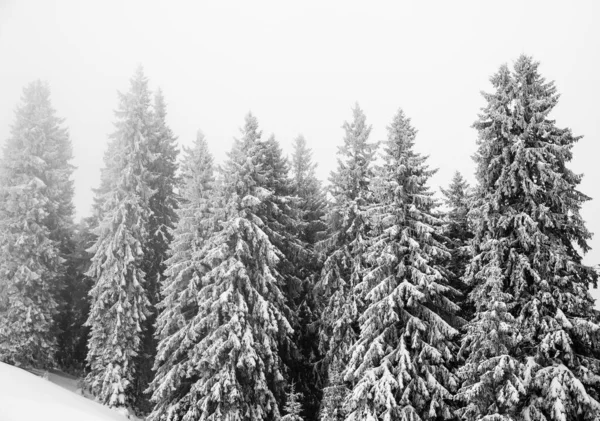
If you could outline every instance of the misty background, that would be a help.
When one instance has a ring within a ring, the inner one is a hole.
[[[118,91],[125,91],[137,65],[142,63],[152,89],[161,88],[167,101],[167,121],[183,146],[191,144],[198,129],[203,131],[218,162],[225,158],[248,110],[256,115],[265,136],[274,133],[286,153],[290,153],[292,140],[302,132],[313,151],[318,175],[324,182],[336,165],[335,154],[343,138],[342,122],[351,119],[351,107],[358,101],[372,127],[371,141],[383,140],[394,113],[401,106],[418,130],[416,150],[429,156],[429,166],[440,169],[432,179],[433,191],[446,186],[457,169],[474,185],[474,164],[471,158],[476,149],[476,132],[471,126],[484,102],[479,91],[491,91],[489,78],[504,63],[512,64],[522,52],[541,62],[540,74],[555,82],[561,97],[553,115],[559,127],[570,127],[575,135],[584,136],[575,147],[570,169],[585,175],[579,190],[593,198],[581,211],[589,230],[596,233],[584,262],[594,265],[600,263],[600,106],[600,85],[598,73],[600,61],[600,2],[594,1],[413,2],[285,1],[235,1],[205,2],[0,0],[0,146],[8,136],[23,86],[37,78],[50,82],[52,104],[69,129],[74,150],[76,219],[90,215],[94,187],[98,187],[103,154],[113,126]]]

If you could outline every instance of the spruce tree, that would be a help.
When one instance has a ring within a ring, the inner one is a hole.
[[[167,257],[167,251],[172,238],[171,231],[175,226],[177,219],[176,211],[177,201],[175,190],[177,182],[176,176],[178,151],[176,142],[176,138],[166,122],[166,103],[160,88],[154,98],[153,111],[152,134],[149,140],[149,150],[155,157],[148,167],[153,176],[150,182],[150,186],[154,193],[150,198],[149,204],[152,211],[148,222],[148,230],[149,236],[146,248],[145,267],[148,296],[153,306],[159,301],[159,284],[164,272],[164,262]]]
[[[178,149],[176,143],[176,138],[166,122],[166,103],[160,88],[154,97],[152,118],[151,135],[149,139],[149,149],[154,158],[147,168],[152,174],[149,185],[153,192],[149,202],[150,214],[147,224],[148,237],[144,252],[144,261],[142,269],[145,273],[145,288],[150,304],[150,313],[145,321],[142,347],[136,363],[137,369],[136,381],[135,406],[137,410],[143,413],[150,412],[151,406],[145,391],[153,377],[152,368],[156,352],[156,342],[154,338],[154,330],[157,314],[155,307],[160,299],[160,282],[163,278],[169,245],[172,240],[171,230],[175,227],[177,200],[175,190],[177,182],[176,178]]]
[[[280,353],[283,363],[288,369],[288,380],[293,383],[303,397],[304,413],[308,419],[314,419],[317,415],[320,396],[319,389],[314,387],[317,380],[314,364],[315,356],[312,351],[317,351],[316,329],[308,324],[315,322],[315,303],[312,295],[317,266],[315,253],[312,244],[308,243],[306,235],[309,228],[316,234],[316,224],[310,227],[305,217],[306,198],[297,195],[295,171],[290,178],[288,160],[284,157],[280,145],[273,135],[264,144],[264,159],[261,165],[267,175],[266,187],[274,192],[271,201],[273,205],[261,213],[265,218],[269,239],[283,254],[276,268],[284,278],[283,292],[291,312],[289,319],[294,331],[293,337],[287,339],[281,344]],[[314,183],[318,189],[319,185],[313,172],[309,170],[305,176],[305,181]],[[314,195],[308,200],[316,199],[319,190],[305,189]],[[309,158],[307,165],[311,165]]]
[[[365,255],[368,265],[356,289],[366,306],[359,319],[360,336],[351,349],[352,356],[343,376],[354,384],[347,401],[347,420],[430,420],[447,419],[452,416],[451,398],[457,382],[451,368],[455,348],[454,339],[458,333],[449,321],[454,321],[458,307],[453,301],[454,290],[449,286],[445,271],[440,264],[440,258],[448,253],[440,236],[442,221],[433,214],[435,201],[427,185],[428,180],[435,171],[428,168],[425,157],[414,151],[415,130],[403,112],[399,110],[388,129],[388,136],[383,154],[383,164],[374,187],[377,202],[369,208],[372,229]]]
[[[463,281],[466,268],[472,257],[470,251],[469,242],[473,237],[473,230],[469,214],[472,207],[473,195],[470,186],[458,171],[454,175],[447,189],[441,189],[443,196],[442,200],[446,208],[443,234],[447,240],[446,244],[450,251],[450,256],[445,266],[449,271],[449,280],[451,285],[462,293],[457,301],[460,307],[459,315],[468,321],[472,316],[474,310],[471,302],[467,300],[469,288]]]
[[[266,232],[270,240],[283,254],[284,258],[279,261],[278,270],[285,279],[284,294],[293,310],[302,298],[302,283],[298,276],[300,268],[309,258],[307,253],[306,244],[300,239],[303,226],[300,213],[297,209],[297,201],[293,196],[293,186],[289,174],[289,164],[283,153],[279,143],[272,134],[266,141],[257,143],[257,163],[263,171],[263,177],[260,185],[272,192],[270,198],[258,212],[259,217],[263,219],[267,227]]]
[[[209,235],[195,254],[196,266],[203,272],[197,281],[196,308],[186,334],[193,343],[193,348],[184,358],[189,358],[189,392],[179,395],[177,404],[171,406],[167,419],[184,420],[253,419],[251,420],[280,419],[278,396],[283,396],[285,384],[284,372],[279,352],[280,344],[285,343],[292,332],[289,309],[283,292],[284,276],[277,270],[280,260],[285,258],[283,252],[270,241],[272,234],[265,211],[274,209],[273,191],[265,187],[270,178],[262,165],[265,159],[264,147],[256,118],[248,114],[241,138],[236,141],[221,175],[223,205],[217,210],[220,227]]]
[[[353,120],[342,125],[345,131],[344,144],[338,149],[338,168],[330,177],[330,193],[333,199],[328,216],[329,227],[325,239],[320,245],[325,254],[322,272],[315,288],[315,294],[320,297],[320,310],[319,343],[323,359],[320,370],[325,373],[335,356],[344,368],[350,357],[349,351],[358,336],[358,320],[361,304],[355,294],[355,288],[361,281],[365,264],[364,259],[366,240],[370,228],[365,212],[367,206],[372,203],[372,195],[369,187],[373,174],[373,162],[377,145],[367,142],[372,128],[366,124],[366,116],[357,104],[353,109]]]
[[[75,224],[72,240],[73,245],[71,253],[66,256],[68,264],[67,272],[65,278],[65,283],[61,285],[60,298],[60,313],[57,321],[59,334],[57,339],[58,343],[57,362],[62,369],[77,375],[82,374],[86,365],[87,343],[89,332],[89,327],[85,326],[90,307],[89,292],[93,285],[93,280],[85,274],[89,270],[91,255],[86,251],[96,242],[96,237],[90,232],[89,217]]]
[[[457,242],[456,247],[461,247],[465,245],[472,236],[469,220],[469,211],[472,205],[472,195],[470,186],[460,173],[456,171],[447,189],[441,189],[443,196],[443,202],[447,209],[447,226],[444,231],[445,236]]]
[[[88,275],[94,279],[94,285],[91,291],[91,309],[86,323],[90,328],[87,359],[90,370],[85,382],[93,394],[102,402],[114,407],[124,407],[132,404],[135,393],[134,386],[136,373],[135,360],[141,346],[144,324],[149,311],[149,303],[145,289],[145,274],[142,269],[148,236],[147,225],[151,213],[149,202],[153,192],[150,186],[152,178],[149,168],[154,158],[150,148],[152,120],[147,80],[140,66],[130,81],[130,90],[125,94],[120,94],[113,137],[109,187],[102,200],[102,217],[95,231],[98,240],[90,250],[94,254]]]
[[[476,305],[475,319],[469,324],[462,348],[469,356],[461,372],[464,382],[459,397],[464,401],[463,418],[469,420],[595,420],[600,418],[599,364],[597,359],[600,335],[600,327],[594,319],[594,303],[588,291],[589,285],[597,283],[597,275],[592,268],[583,264],[580,250],[586,252],[590,236],[580,215],[581,205],[590,199],[576,189],[582,178],[566,167],[572,157],[572,149],[578,138],[568,129],[559,128],[549,115],[559,100],[554,83],[545,81],[538,71],[538,63],[526,56],[520,56],[511,72],[505,65],[491,79],[495,92],[483,94],[487,103],[474,126],[479,132],[477,160],[479,189],[475,235],[473,242],[475,256],[467,271],[466,279],[474,288],[470,298]]]
[[[323,392],[323,397],[319,414],[319,421],[344,421],[346,414],[344,404],[350,390],[345,385],[342,374],[342,369],[338,360],[334,358],[334,361],[330,364],[328,372],[328,383]]]
[[[312,151],[308,148],[306,140],[303,135],[299,135],[294,141],[291,163],[292,183],[293,192],[299,199],[298,207],[301,213],[302,220],[305,224],[302,234],[302,240],[310,246],[314,246],[317,242],[321,233],[327,229],[324,219],[326,214],[326,199],[320,181],[315,175],[315,171],[317,164],[312,161]]]
[[[295,386],[293,382],[290,386],[290,391],[286,393],[286,403],[283,410],[287,413],[281,419],[281,421],[303,421],[303,417],[300,415],[302,411],[302,402],[301,404],[302,394],[295,391]]]
[[[296,263],[297,275],[302,281],[301,292],[295,308],[297,324],[295,330],[295,342],[301,355],[300,363],[295,370],[295,380],[304,397],[304,411],[306,419],[316,419],[319,410],[320,394],[320,388],[314,386],[319,384],[319,377],[315,365],[320,357],[317,325],[319,321],[319,315],[317,301],[313,291],[321,269],[320,254],[316,249],[316,244],[321,238],[327,227],[324,220],[327,205],[325,195],[320,182],[315,175],[316,164],[312,159],[312,152],[308,147],[304,137],[300,134],[294,141],[294,147],[291,159],[291,175],[292,191],[296,199],[295,206],[299,220],[299,237],[304,242],[306,249],[302,259]]]
[[[191,323],[198,313],[197,295],[201,284],[201,278],[205,271],[197,259],[199,251],[203,246],[209,235],[218,229],[215,210],[219,203],[214,190],[215,186],[213,158],[208,149],[207,141],[202,133],[198,132],[196,140],[191,149],[184,149],[185,154],[181,166],[181,180],[180,203],[177,211],[178,221],[174,230],[165,273],[166,277],[161,283],[161,294],[163,298],[158,307],[160,311],[157,321],[156,334],[158,341],[157,354],[154,365],[155,376],[148,390],[152,393],[153,410],[149,417],[150,420],[181,420],[189,410],[192,415],[195,410],[192,406],[192,401],[186,398],[199,375],[198,368],[194,364],[194,347],[196,343],[190,334]]]
[[[72,233],[73,199],[72,166],[68,163],[72,157],[71,144],[67,130],[51,105],[49,86],[36,80],[23,89],[22,104],[16,108],[16,119],[5,147],[0,167],[0,360],[17,365],[47,367],[54,365],[56,348],[56,327],[53,320],[58,312],[57,298],[66,272],[65,257],[69,249]]]

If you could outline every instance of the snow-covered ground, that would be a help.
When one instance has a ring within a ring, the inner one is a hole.
[[[77,386],[77,380],[53,374],[49,374],[49,381],[28,372],[0,362],[0,421],[127,421],[125,416],[109,408],[75,393]]]

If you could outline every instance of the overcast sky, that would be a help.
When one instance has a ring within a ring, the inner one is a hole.
[[[476,132],[471,127],[483,102],[480,90],[490,90],[489,77],[504,63],[512,64],[522,52],[541,62],[540,72],[549,80],[554,80],[562,97],[553,114],[559,126],[571,127],[576,135],[585,136],[576,147],[571,169],[586,174],[580,190],[597,199],[584,206],[583,214],[590,230],[597,233],[586,261],[591,264],[600,263],[600,106],[600,33],[598,1],[405,2],[349,1],[222,1],[204,2],[0,0],[0,143],[6,139],[23,86],[38,77],[50,83],[54,107],[70,129],[74,152],[77,217],[88,215],[92,199],[91,188],[97,186],[108,134],[113,131],[113,111],[117,104],[117,90],[125,91],[137,64],[143,64],[152,89],[162,87],[168,104],[168,122],[183,145],[191,143],[198,129],[204,130],[216,159],[223,160],[249,109],[257,116],[265,135],[274,133],[288,153],[293,138],[303,132],[319,165],[318,174],[324,180],[335,166],[334,155],[343,138],[342,122],[351,118],[351,107],[358,101],[373,126],[372,140],[384,139],[387,125],[401,106],[418,130],[417,150],[430,156],[430,166],[440,168],[432,183],[434,189],[447,184],[454,170],[459,170],[473,183]]]

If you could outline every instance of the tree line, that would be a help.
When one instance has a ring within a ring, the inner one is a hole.
[[[72,147],[65,123],[51,106],[49,85],[36,81],[25,87],[0,164],[0,361],[24,367],[57,368],[84,376],[84,387],[98,400],[112,407],[128,407],[154,421],[229,420],[378,420],[555,421],[600,419],[600,321],[588,289],[597,284],[597,271],[581,262],[591,236],[579,212],[589,198],[577,189],[583,177],[568,169],[577,137],[549,116],[559,99],[555,85],[540,76],[538,62],[523,54],[511,68],[504,64],[491,78],[492,88],[473,127],[478,131],[476,185],[471,187],[457,171],[438,201],[428,183],[435,172],[415,149],[417,131],[401,108],[387,126],[387,140],[373,143],[365,114],[357,104],[343,127],[345,133],[327,189],[316,176],[312,152],[302,134],[294,140],[292,157],[286,157],[274,135],[264,136],[254,115],[248,114],[225,162],[217,165],[200,130],[193,144],[180,152],[167,120],[166,102],[160,90],[153,94],[141,67],[134,73],[127,93],[121,93],[90,218],[74,223]]]

